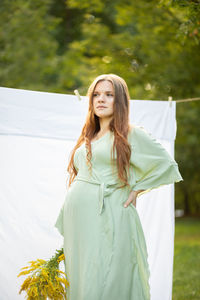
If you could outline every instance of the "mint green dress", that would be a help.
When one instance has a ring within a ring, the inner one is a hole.
[[[168,153],[143,127],[136,126],[128,133],[128,140],[131,146],[131,158],[130,187],[119,188],[119,181],[117,175],[117,166],[111,164],[111,149],[115,134],[109,131],[99,139],[92,143],[92,176],[90,173],[86,161],[86,151],[84,143],[76,151],[74,158],[74,163],[78,173],[71,186],[67,189],[65,200],[57,219],[55,226],[64,237],[65,270],[70,286],[67,290],[67,300],[150,300],[150,292],[149,279],[150,273],[147,259],[148,255],[143,229],[135,206],[131,203],[126,209],[123,205],[127,199],[131,190],[147,190],[140,195],[154,188],[183,180],[179,171],[177,163]]]

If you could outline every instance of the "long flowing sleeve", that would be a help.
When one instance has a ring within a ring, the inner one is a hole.
[[[178,165],[176,162],[162,145],[149,133],[142,127],[134,126],[131,133],[131,146],[132,150],[131,157],[131,164],[134,170],[135,183],[131,189],[135,191],[141,190],[145,190],[138,195],[143,194],[155,188],[157,188],[163,185],[171,184],[183,180],[183,179],[179,171]]]

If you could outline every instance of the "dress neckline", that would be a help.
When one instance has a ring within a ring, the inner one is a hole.
[[[105,134],[98,139],[94,141],[91,141],[91,144],[97,143],[98,142],[105,138],[111,131],[109,129]]]

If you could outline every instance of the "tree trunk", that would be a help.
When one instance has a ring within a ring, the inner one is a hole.
[[[189,195],[186,187],[183,185],[184,202],[184,214],[188,216],[189,214],[190,216],[190,210],[189,199]]]

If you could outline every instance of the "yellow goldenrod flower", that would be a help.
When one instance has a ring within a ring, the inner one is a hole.
[[[64,253],[58,257],[58,263],[63,260],[65,259]]]
[[[30,261],[30,266],[28,266],[21,268],[22,271],[18,275],[18,277],[24,275],[29,275],[22,284],[20,289],[19,294],[23,291],[27,293],[26,300],[44,300],[48,299],[57,300],[61,300],[66,299],[66,289],[70,286],[66,276],[65,272],[59,270],[59,263],[66,258],[65,257],[63,252],[63,248],[60,250],[56,250],[56,254],[52,258],[47,261],[40,259],[35,260],[37,261]]]

